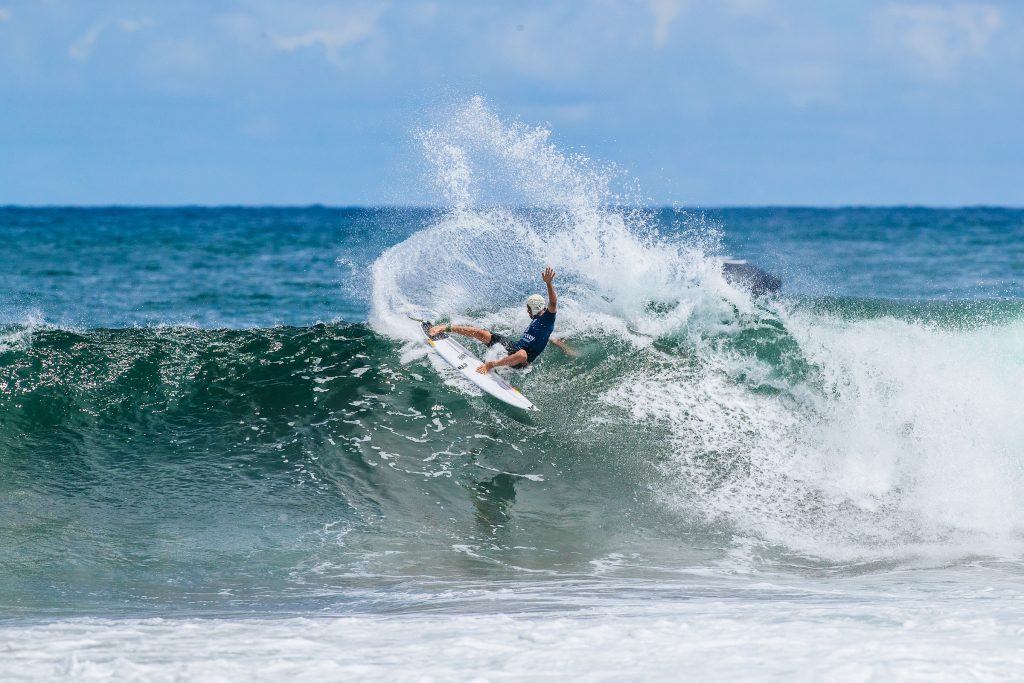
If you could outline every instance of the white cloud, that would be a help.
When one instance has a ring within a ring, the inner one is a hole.
[[[902,48],[911,54],[934,78],[946,78],[953,74],[960,63],[966,58],[986,56],[993,37],[1004,25],[1002,14],[996,6],[984,4],[959,4],[948,6],[929,4],[894,4],[887,7],[888,32]]]
[[[69,46],[68,53],[69,57],[77,61],[87,61],[91,56],[98,39],[104,28],[102,24],[96,24],[84,34],[78,38]]]
[[[4,7],[0,7],[0,22],[8,21],[12,18],[13,14],[11,9]]]
[[[343,49],[365,40],[375,32],[382,10],[379,6],[341,14],[334,12],[322,15],[314,23],[317,27],[294,33],[271,33],[270,38],[277,49],[290,52],[305,48],[322,47],[329,61],[339,67],[346,66]]]
[[[648,0],[649,8],[654,18],[653,37],[654,46],[659,48],[664,46],[667,42],[671,25],[681,12],[683,8],[683,0]]]
[[[77,61],[84,62],[90,59],[101,36],[108,24],[100,23],[94,25],[85,33],[78,38],[69,46],[68,53],[69,57]],[[122,19],[115,24],[123,31],[127,33],[133,33],[154,26],[155,22],[151,18],[143,19]]]

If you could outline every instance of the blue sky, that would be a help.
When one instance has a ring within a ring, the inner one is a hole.
[[[782,204],[1024,204],[1024,3],[743,0],[700,0],[495,2],[192,0],[162,1],[0,0],[0,204],[409,204],[429,200],[418,178],[421,155],[412,132],[448,104],[481,94],[500,115],[550,127],[557,145],[615,163],[636,178],[651,203],[696,206]]]

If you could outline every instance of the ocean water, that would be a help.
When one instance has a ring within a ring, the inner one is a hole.
[[[997,208],[643,208],[615,169],[557,149],[548,131],[505,120],[474,99],[420,134],[436,208],[0,208],[0,651],[0,680],[25,680],[466,680],[1019,680],[1024,673],[1024,424],[1019,397],[1024,375],[1024,210]],[[574,359],[551,347],[531,370],[508,375],[541,410],[526,416],[480,395],[431,359],[407,315],[479,324],[510,334],[526,326],[521,299],[542,288],[538,273],[548,262],[558,270],[559,334],[579,351]],[[745,258],[783,278],[781,294],[756,300],[720,275],[725,257]]]

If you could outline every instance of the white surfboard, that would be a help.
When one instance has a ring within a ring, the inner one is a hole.
[[[509,405],[529,411],[539,410],[518,390],[493,371],[483,374],[476,372],[482,362],[445,332],[432,338],[425,336],[432,324],[421,321],[422,328],[427,342],[439,356],[464,377],[493,397]]]

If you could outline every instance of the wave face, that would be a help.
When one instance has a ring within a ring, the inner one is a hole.
[[[618,333],[574,335],[582,356],[574,361],[551,354],[519,383],[542,411],[526,419],[419,362],[402,362],[401,344],[357,324],[230,331],[174,328],[73,331],[43,328],[8,330],[0,362],[0,388],[6,407],[0,415],[0,494],[5,512],[5,593],[19,595],[18,609],[73,604],[141,604],[155,610],[245,607],[272,601],[344,604],[361,580],[378,584],[381,576],[490,577],[604,572],[609,556],[627,573],[657,568],[731,567],[762,572],[808,562],[836,568],[1019,553],[1022,427],[1013,415],[1024,347],[1019,306],[989,306],[986,315],[1004,322],[965,327],[955,322],[980,311],[945,304],[895,317],[889,306],[833,301],[759,306],[643,343]]]
[[[398,345],[359,324],[232,331],[176,327],[77,331],[41,327],[7,329],[0,359],[0,387],[6,408],[0,415],[0,492],[5,518],[2,593],[10,610],[118,609],[172,611],[247,609],[281,603],[296,609],[364,600],[363,585],[377,587],[390,576],[483,577],[528,573],[588,572],[602,555],[653,543],[634,533],[659,514],[656,505],[636,501],[636,494],[656,473],[649,459],[631,451],[632,434],[608,432],[576,407],[600,400],[602,384],[586,385],[609,371],[601,362],[551,364],[555,375],[525,382],[523,388],[548,406],[543,421],[531,421],[439,382],[433,368],[401,363]],[[580,390],[569,403],[552,378],[562,377]]]

